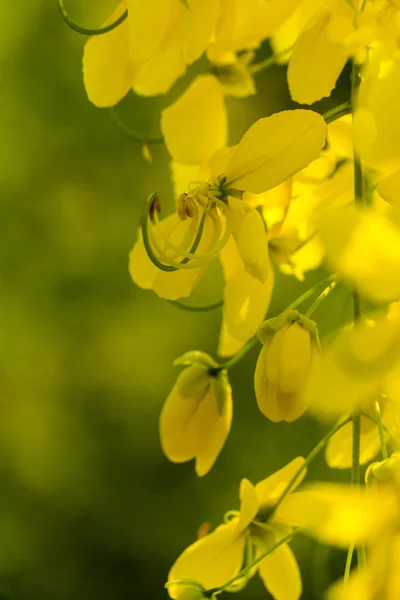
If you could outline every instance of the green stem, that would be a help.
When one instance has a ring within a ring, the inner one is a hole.
[[[228,588],[237,580],[242,578],[256,566],[265,558],[271,554],[281,546],[287,543],[293,539],[297,535],[302,531],[301,528],[297,528],[276,543],[267,550],[259,555],[258,557],[233,577],[227,582],[221,586],[212,589],[205,592],[206,595],[211,594],[218,594],[222,592]]]
[[[264,70],[277,63],[277,60],[281,58],[293,50],[293,46],[288,48],[267,58],[262,61],[255,63],[249,67],[249,72],[253,74],[258,73]]]
[[[285,488],[274,506],[274,512],[283,500],[290,492],[301,474],[308,466],[325,446],[332,437],[340,430],[346,425],[352,421],[352,417],[350,416],[333,427],[331,431],[327,434],[324,437],[315,447],[309,454],[306,458],[304,463],[300,468],[294,475]]]
[[[190,312],[205,312],[214,310],[223,306],[224,302],[223,300],[218,301],[209,305],[188,305],[183,303],[179,301],[167,300],[171,305],[176,307],[182,310]]]
[[[322,115],[327,124],[328,124],[346,115],[351,113],[351,102],[347,101],[331,109]]]
[[[382,456],[384,460],[388,458],[388,455],[386,443],[384,430],[383,425],[379,401],[375,401],[375,410],[376,418],[378,429],[380,441]]]
[[[360,469],[360,450],[361,428],[361,417],[359,413],[352,416],[353,430],[352,436],[353,441],[352,446],[352,464],[351,479],[351,483],[358,486],[361,482]]]
[[[397,446],[400,446],[400,439],[397,437],[395,435],[389,428],[382,423],[383,430],[394,440]],[[362,416],[368,419],[377,425],[378,425],[377,419],[372,416],[368,411],[364,410],[360,412]]]
[[[136,142],[150,144],[164,144],[164,136],[146,136],[133,130],[124,123],[120,118],[116,112],[115,107],[110,107],[107,111],[109,117],[112,122],[117,129],[122,133],[128,137]]]
[[[306,313],[305,316],[310,317],[317,310],[319,306],[323,301],[336,286],[338,282],[337,280],[333,280],[321,293],[310,307]]]
[[[73,21],[66,10],[64,4],[63,0],[57,0],[58,7],[62,17],[66,24],[72,29],[80,34],[92,36],[101,35],[111,31],[116,28],[125,21],[128,15],[128,10],[125,10],[123,14],[119,17],[112,23],[106,26],[100,28],[94,29],[86,28],[82,27]]]
[[[347,556],[343,582],[345,586],[348,586],[350,574],[352,562],[354,551],[355,545],[354,543],[350,545]]]
[[[352,458],[351,484],[359,486],[361,483],[360,451],[361,437],[361,411],[353,414]],[[354,171],[354,199],[356,205],[361,206],[364,204],[364,196],[365,186],[363,170],[361,159],[356,146],[355,133],[353,127],[353,149]],[[353,59],[352,71],[351,90],[351,107],[353,116],[357,106],[360,81],[360,74],[358,66]],[[354,322],[357,323],[361,318],[361,306],[360,297],[358,291],[354,290],[353,294],[354,316]],[[358,558],[358,564],[365,564],[365,547],[361,546],[357,548]]]
[[[243,348],[217,370],[227,369],[226,370],[230,369],[234,366],[257,344],[259,340],[258,340],[257,336],[255,336],[249,340],[243,347]]]

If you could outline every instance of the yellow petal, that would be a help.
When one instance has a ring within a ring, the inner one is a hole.
[[[265,586],[275,600],[299,600],[302,590],[302,583],[299,568],[296,560],[289,546],[285,544],[277,549],[263,560],[261,562],[259,566],[259,572]]]
[[[297,392],[303,387],[308,376],[311,364],[312,352],[311,333],[296,322],[286,329],[282,343],[279,370],[279,389],[284,394],[289,394]]]
[[[200,164],[208,160],[217,149],[225,145],[226,137],[226,116],[222,89],[216,78],[211,75],[198,76],[187,90],[177,101],[162,112],[161,126],[168,150],[175,161],[185,164]]]
[[[260,505],[265,504],[267,505],[274,504],[279,497],[286,488],[289,483],[296,474],[302,467],[304,465],[305,459],[301,456],[294,459],[284,467],[260,482],[256,486],[257,495]],[[296,480],[291,489],[291,491],[295,490],[305,477],[306,473],[306,469],[305,468]]]
[[[166,401],[160,414],[160,438],[164,454],[173,462],[185,462],[197,456],[199,445],[199,437],[198,422],[201,406],[210,384],[207,372],[199,367],[189,367],[181,372],[176,383]],[[192,389],[192,395],[182,394],[180,388],[183,384],[187,385],[187,377],[198,378],[200,373],[200,379],[196,380],[198,384],[196,389]]]
[[[239,267],[231,278],[226,283],[224,290],[224,313],[227,330],[235,339],[245,341],[249,339],[253,336],[264,319],[270,304],[273,288],[274,279],[272,267],[266,282],[262,284],[247,273],[243,267]]]
[[[326,131],[326,126],[322,117],[313,111],[299,109],[277,113],[270,117],[258,120],[245,134],[239,144],[227,167],[227,186],[257,194],[261,193],[278,185],[305,167],[312,161],[316,159],[325,143]]]
[[[390,203],[394,206],[400,206],[400,169],[391,174],[387,177],[380,181],[377,188],[378,192],[382,198]]]
[[[241,502],[240,509],[240,515],[236,525],[238,532],[243,532],[255,518],[259,508],[258,498],[257,496],[256,489],[250,481],[246,479],[242,479],[240,486],[240,498]]]
[[[164,39],[154,55],[145,62],[135,74],[133,85],[133,89],[137,94],[145,96],[150,96],[167,93],[177,79],[185,73],[186,65],[183,57],[181,44],[179,39],[177,39],[174,30],[174,26],[171,27],[170,35],[166,35]]]
[[[98,107],[108,107],[117,104],[127,93],[132,86],[136,70],[130,59],[129,50],[128,19],[111,32],[89,38],[84,48],[83,61],[83,78],[85,87],[89,100]],[[104,25],[108,25],[121,15],[126,8],[126,1],[123,0]]]
[[[129,35],[129,43],[131,58],[132,62],[141,64],[152,58],[160,45],[167,31],[170,21],[172,9],[172,0],[152,0],[152,3],[145,0],[126,0],[128,11]]]
[[[169,572],[168,580],[172,581],[184,578],[191,578],[201,583],[205,589],[220,586],[237,574],[241,567],[244,553],[245,537],[237,532],[234,524],[220,526],[212,533],[200,539],[186,549],[178,558]],[[167,591],[172,598],[176,598],[180,590],[180,586],[170,586]]]
[[[329,12],[322,12],[314,24],[303,32],[299,37],[294,47],[289,61],[288,72],[288,83],[292,99],[303,104],[311,104],[322,98],[329,96],[348,58],[348,54],[344,48],[338,44],[333,43],[328,36],[328,29],[330,21]]]
[[[222,357],[228,357],[232,356],[238,352],[244,345],[246,341],[239,340],[235,338],[229,333],[226,322],[225,315],[223,317],[218,345],[218,355]]]
[[[145,249],[142,238],[141,231],[138,234],[138,239],[129,255],[129,271],[133,281],[135,284],[144,289],[152,289],[154,281],[160,271],[157,268],[150,260]]]
[[[378,536],[384,527],[394,519],[398,512],[396,497],[388,491],[369,489],[367,490],[353,486],[334,484],[316,484],[308,486],[307,491],[295,493],[286,497],[277,509],[277,518],[294,526],[306,527],[321,541],[328,544],[346,547],[353,543],[357,545],[372,540]]]
[[[207,47],[214,32],[220,8],[220,0],[188,0],[189,10],[184,10],[182,18],[181,31],[184,57],[187,64],[191,64],[201,56]]]
[[[195,467],[196,474],[200,477],[208,473],[214,464],[225,442],[230,430],[232,418],[232,395],[230,385],[226,390],[226,395],[222,413],[220,413],[219,407],[212,389],[206,394],[201,403],[196,418],[196,430],[198,443]]]
[[[266,282],[270,272],[271,267],[269,257],[268,244],[268,240],[263,219],[261,215],[254,209],[250,209],[240,221],[239,228],[233,233],[237,246],[237,248],[246,270],[251,276],[256,278],[262,283]]]
[[[274,422],[278,422],[282,420],[281,414],[277,402],[277,386],[270,383],[267,378],[267,357],[269,344],[267,343],[261,349],[256,365],[254,380],[255,393],[259,409],[267,418]]]

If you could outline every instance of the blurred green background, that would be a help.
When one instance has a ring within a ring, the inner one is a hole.
[[[215,355],[221,312],[196,315],[184,312],[133,285],[127,272],[128,253],[135,240],[143,202],[149,192],[160,190],[164,207],[172,196],[167,153],[163,146],[152,147],[153,165],[143,161],[141,148],[116,130],[105,111],[88,104],[81,78],[81,55],[85,38],[71,31],[61,19],[54,0],[21,0],[2,4],[0,110],[2,140],[0,160],[1,295],[0,522],[0,598],[25,600],[152,599],[168,598],[163,586],[169,569],[178,554],[195,539],[197,527],[206,521],[216,527],[226,510],[238,507],[238,485],[244,475],[256,483],[297,455],[308,453],[324,432],[322,426],[306,418],[292,425],[269,423],[257,410],[253,389],[253,373],[257,348],[230,373],[234,392],[234,419],[231,434],[212,472],[203,479],[196,479],[192,464],[172,465],[161,454],[158,436],[158,413],[177,375],[171,362],[186,350],[199,348]],[[284,68],[275,67],[257,76],[258,96],[242,100],[228,99],[231,143],[236,143],[248,126],[257,118],[289,106]],[[305,582],[304,598],[320,598],[327,583],[342,572],[344,556],[305,539],[295,543]],[[184,90],[194,73],[208,67],[204,61],[190,70],[166,98],[144,99],[129,95],[118,110],[122,118],[133,127],[146,133],[159,133],[159,112]],[[316,315],[323,334],[352,313],[348,292],[337,288]],[[82,3],[72,0],[67,3],[71,13],[81,25],[97,26],[116,2],[102,1]],[[280,275],[271,311],[274,315],[323,273],[312,273],[304,284]],[[195,301],[211,301],[221,297],[221,280],[216,266],[197,291]],[[349,474],[328,473],[322,456],[311,468],[311,477],[340,478]],[[257,577],[241,595],[255,600],[268,597]],[[335,95],[341,101],[346,97],[347,73]],[[258,54],[259,59],[269,54],[267,45]]]

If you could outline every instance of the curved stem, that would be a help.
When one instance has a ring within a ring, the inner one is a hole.
[[[273,55],[257,63],[252,64],[249,68],[249,72],[252,74],[258,73],[264,70],[277,63],[278,60],[287,54],[293,49],[293,45],[288,48]]]
[[[118,130],[125,135],[136,142],[149,145],[154,144],[164,144],[164,136],[147,136],[137,132],[133,130],[124,123],[117,114],[115,107],[111,107],[106,110],[111,121]]]
[[[167,300],[170,304],[182,310],[192,312],[205,312],[213,310],[222,307],[225,301],[221,300],[209,305],[187,305],[179,301]]]
[[[324,437],[315,447],[309,454],[306,458],[304,463],[294,475],[285,488],[279,497],[274,507],[273,506],[274,512],[283,500],[290,492],[303,471],[305,470],[312,461],[319,453],[333,436],[346,425],[352,421],[351,415],[332,428],[332,430],[327,434]]]
[[[125,10],[123,14],[119,17],[112,23],[106,26],[97,29],[87,28],[82,27],[76,23],[69,15],[65,8],[63,0],[57,0],[58,7],[61,15],[66,24],[72,29],[77,32],[83,35],[93,36],[100,35],[104,34],[113,30],[125,21],[128,15],[128,10]]]
[[[146,200],[144,212],[142,216],[142,222],[141,226],[143,242],[147,254],[152,263],[159,269],[165,272],[174,272],[178,270],[178,267],[162,264],[154,253],[150,243],[148,227],[148,222],[152,211],[158,210],[157,205],[159,197],[157,191],[148,196],[147,200]],[[206,215],[204,213],[201,219],[199,228],[192,246],[189,253],[194,253],[197,249],[201,240]],[[190,259],[185,258],[181,262],[182,265],[186,265]]]

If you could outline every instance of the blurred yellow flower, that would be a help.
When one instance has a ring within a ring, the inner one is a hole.
[[[399,392],[399,383],[398,376],[400,360],[400,329],[397,321],[386,317],[378,317],[374,320],[364,320],[342,330],[331,344],[320,354],[316,353],[304,392],[309,400],[309,408],[318,415],[324,418],[335,418],[355,410],[368,409],[372,398],[377,398],[382,394],[386,395],[389,403],[394,403],[398,412]]]
[[[303,457],[298,457],[276,473],[260,482],[255,487],[248,479],[243,479],[240,486],[241,511],[231,511],[229,522],[218,527],[211,533],[192,544],[179,556],[169,572],[168,581],[172,582],[187,578],[198,581],[204,588],[209,589],[223,585],[238,573],[245,564],[244,560],[246,544],[250,544],[250,555],[255,557],[271,547],[290,531],[284,520],[277,518],[274,512],[274,506],[295,474],[302,468],[304,461]],[[301,579],[297,563],[288,545],[284,544],[260,562],[258,569],[265,586],[275,600],[296,600],[300,597],[302,588]],[[181,585],[177,584],[167,587],[171,598],[177,598]],[[293,488],[297,487],[305,475],[305,468]]]
[[[207,474],[215,462],[222,448],[229,433],[232,419],[232,393],[226,370],[220,370],[213,373],[218,365],[207,355],[200,352],[191,352],[176,360],[174,364],[179,365],[188,365],[180,374],[162,409],[160,417],[160,437],[163,450],[168,459],[173,462],[180,463],[195,459],[195,469],[198,476]]]

